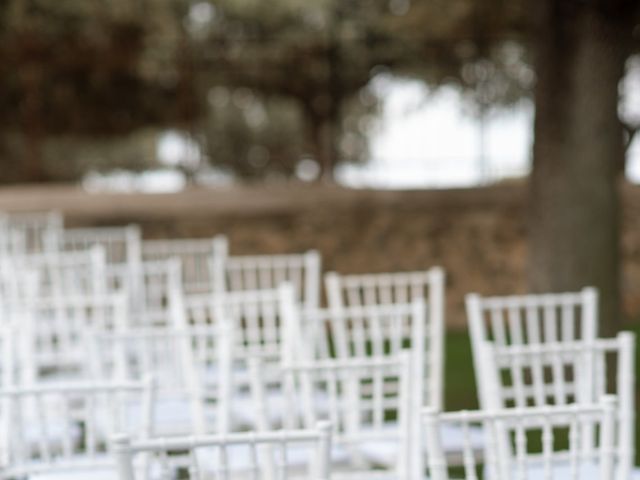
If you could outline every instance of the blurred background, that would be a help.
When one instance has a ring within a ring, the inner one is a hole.
[[[471,291],[506,294],[521,291],[573,290],[592,283],[602,289],[602,311],[613,328],[640,315],[640,189],[640,134],[640,17],[637,0],[114,0],[5,0],[0,3],[0,182],[0,208],[7,210],[62,209],[71,225],[103,225],[137,221],[149,237],[228,234],[235,254],[289,252],[318,247],[328,269],[350,272],[422,269],[438,263],[447,269],[451,326],[463,325],[462,294]]]

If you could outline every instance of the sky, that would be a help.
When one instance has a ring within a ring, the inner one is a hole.
[[[420,82],[395,82],[378,88],[384,90],[382,97],[385,101],[379,127],[372,135],[372,160],[364,166],[346,166],[338,171],[338,178],[347,185],[359,187],[406,188],[468,186],[506,177],[522,176],[528,173],[531,143],[532,107],[525,102],[509,110],[488,115],[484,129],[485,146],[483,155],[481,130],[479,120],[464,111],[464,106],[458,94],[453,89],[445,88],[431,94]]]

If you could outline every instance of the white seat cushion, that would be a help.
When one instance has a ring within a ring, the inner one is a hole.
[[[599,466],[595,463],[591,462],[580,462],[578,466],[577,478],[581,480],[600,480]],[[551,463],[551,475],[549,478],[553,480],[560,480],[571,479],[571,467],[568,461],[556,461]],[[525,477],[529,480],[547,480],[544,464],[541,461],[534,464],[528,464],[525,469]],[[512,466],[513,478],[518,478],[518,471],[514,464]]]
[[[44,473],[32,475],[29,476],[29,480],[107,480],[119,480],[115,469],[106,469],[93,468],[85,470],[77,470],[63,471],[51,473]]]

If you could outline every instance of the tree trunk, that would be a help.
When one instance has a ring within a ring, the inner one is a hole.
[[[611,334],[620,326],[619,295],[619,210],[618,185],[620,177],[619,165],[624,159],[623,129],[618,117],[618,86],[623,76],[626,56],[623,20],[616,20],[584,2],[540,0],[536,68],[537,73],[534,160],[531,181],[530,281],[533,291],[573,291],[589,285],[597,286],[600,293],[600,317],[601,333]]]
[[[334,183],[334,168],[337,155],[337,138],[339,134],[338,129],[337,120],[328,116],[321,116],[315,113],[311,113],[307,109],[306,114],[307,118],[309,143],[314,159],[318,164],[319,170],[318,181],[330,183]]]
[[[24,145],[24,181],[28,183],[41,183],[48,180],[47,176],[44,171],[42,146],[44,137],[43,127],[42,129],[43,104],[41,92],[42,88],[42,74],[38,68],[25,69],[22,74],[22,78],[25,97],[21,108],[22,126],[22,130]]]

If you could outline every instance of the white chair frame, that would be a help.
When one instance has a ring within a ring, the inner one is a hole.
[[[214,326],[191,327],[178,330],[171,328],[141,328],[118,332],[103,332],[92,335],[89,343],[91,352],[91,369],[96,377],[118,381],[138,381],[150,374],[156,379],[156,406],[160,408],[165,401],[174,402],[178,400],[181,409],[188,410],[184,424],[171,426],[171,432],[161,431],[165,423],[160,419],[155,422],[156,434],[186,434],[190,432],[200,434],[211,433],[222,434],[230,430],[230,404],[232,400],[231,385],[232,331],[223,324]],[[214,413],[213,425],[207,412]],[[162,414],[158,411],[154,418]]]
[[[7,325],[17,323],[21,323],[29,308],[39,296],[39,290],[41,283],[39,273],[32,269],[17,271],[9,264],[5,262],[0,262],[0,325]]]
[[[418,419],[420,404],[419,393],[421,380],[413,375],[411,366],[412,360],[410,352],[405,351],[393,357],[341,360],[331,360],[283,366],[281,380],[275,384],[263,374],[260,360],[254,359],[250,365],[251,390],[258,419],[257,424],[261,431],[273,430],[279,423],[284,429],[308,428],[321,420],[328,420],[332,423],[334,444],[348,452],[350,466],[349,473],[340,472],[340,478],[366,478],[361,475],[366,471],[369,479],[380,475],[388,479],[389,474],[401,479],[407,478],[410,471],[417,468],[416,463],[421,461]],[[391,447],[396,446],[397,457],[387,465],[388,469],[376,472],[372,470],[361,448],[371,441],[392,442]],[[267,395],[275,386],[284,397],[283,412],[271,412]],[[388,423],[387,416],[392,411],[396,416],[395,421]],[[418,388],[412,388],[414,382],[418,384]]]
[[[278,290],[256,290],[231,292],[213,295],[190,295],[185,297],[182,315],[176,318],[176,328],[182,328],[192,326],[208,326],[215,325],[221,322],[228,324],[234,331],[235,342],[233,355],[237,358],[247,359],[254,356],[273,359],[280,359],[283,347],[282,343],[285,335],[281,307],[281,298]]]
[[[325,276],[325,286],[329,309],[339,318],[345,309],[378,305],[407,304],[416,299],[423,299],[427,310],[426,317],[427,323],[424,329],[428,339],[428,355],[424,357],[428,363],[429,377],[425,385],[431,392],[425,400],[425,405],[431,405],[438,409],[443,409],[444,336],[445,318],[444,313],[445,291],[445,272],[440,266],[424,271],[345,275],[329,271]]]
[[[134,270],[128,265],[112,265],[107,267],[107,283],[110,291],[125,291],[130,301],[130,307],[132,319],[132,325],[143,327],[163,326],[171,325],[183,306],[183,289],[181,271],[181,261],[177,258],[172,258],[168,260],[142,262]]]
[[[332,358],[343,359],[394,356],[406,348],[410,349],[415,360],[414,375],[422,379],[423,386],[422,405],[441,409],[443,393],[442,376],[442,344],[444,340],[440,337],[442,330],[428,319],[428,310],[422,297],[405,304],[373,305],[345,307],[338,311],[322,309],[304,310],[295,304],[291,287],[286,284],[280,287],[281,308],[284,325],[284,339],[283,358],[284,362],[327,360]]]
[[[115,462],[108,450],[108,439],[116,433],[125,431],[140,438],[147,438],[151,430],[151,410],[153,399],[153,379],[142,382],[111,383],[79,382],[42,386],[9,388],[0,391],[0,400],[2,407],[2,450],[0,475],[4,478],[23,478],[38,474],[85,472],[84,478],[91,478],[92,473],[99,469],[116,470]],[[136,419],[139,423],[139,430],[132,431],[129,406],[138,409]]]
[[[595,340],[587,342],[574,342],[497,347],[486,341],[482,348],[485,394],[489,396],[483,403],[490,408],[524,408],[531,405],[539,407],[551,405],[592,404],[610,393],[617,396],[615,454],[617,480],[629,480],[635,459],[635,337],[633,333],[623,331],[616,338]],[[586,448],[593,443],[593,433],[587,432],[583,435]],[[612,370],[616,372],[615,382],[609,382],[609,374]]]
[[[598,321],[597,314],[598,296],[596,288],[588,287],[578,292],[551,294],[538,294],[514,296],[483,297],[477,294],[467,294],[466,305],[473,358],[479,398],[481,408],[487,408],[484,404],[483,383],[482,361],[480,357],[481,345],[486,341],[492,341],[498,346],[583,341],[595,340],[598,334]]]
[[[52,249],[62,251],[72,251],[85,250],[95,245],[100,245],[104,247],[108,264],[130,264],[140,262],[141,256],[141,228],[135,224],[122,227],[110,227],[80,228],[66,229],[55,235],[50,236],[49,241]]]
[[[324,278],[328,304],[330,308],[338,308],[348,306],[355,306],[400,303],[407,303],[416,298],[424,298],[429,303],[434,303],[432,315],[443,315],[442,311],[436,311],[435,308],[443,309],[445,273],[441,267],[433,267],[424,271],[396,272],[356,274],[342,274],[335,272],[327,272]]]
[[[306,308],[318,308],[320,303],[321,257],[318,251],[310,250],[301,254],[232,256],[212,260],[211,265],[215,291],[219,293],[224,292],[267,290],[277,289],[282,282],[289,282],[294,286],[297,300]]]
[[[106,295],[76,296],[41,298],[35,300],[27,309],[22,323],[18,325],[16,341],[19,345],[19,358],[17,362],[17,381],[30,385],[47,378],[45,372],[57,374],[69,370],[75,378],[87,378],[87,337],[91,332],[108,331],[121,331],[128,328],[127,296],[110,294]]]
[[[38,274],[39,284],[37,294],[41,296],[92,294],[103,294],[107,292],[106,279],[106,257],[103,247],[97,245],[85,251],[71,252],[51,252],[17,256],[13,256],[9,259],[4,261],[6,265],[2,268],[8,268],[16,271],[33,270]]]
[[[449,473],[449,467],[462,464],[464,471],[464,480],[476,480],[482,478],[494,480],[531,479],[541,478],[559,480],[566,478],[589,478],[595,480],[609,480],[614,478],[614,444],[616,396],[607,396],[595,405],[550,406],[488,411],[468,411],[440,413],[432,409],[423,409],[424,440],[426,448],[428,477],[432,480],[448,480],[452,478]],[[452,461],[448,460],[442,445],[441,431],[444,425],[458,427],[464,434],[459,457]],[[477,423],[483,427],[487,447],[485,456],[480,461],[470,434]],[[597,448],[585,449],[580,435],[586,428],[599,430]],[[554,451],[555,432],[560,430],[568,431],[569,450]],[[533,453],[527,432],[539,432],[543,453]],[[584,476],[584,468],[594,467],[591,462],[595,462],[597,470],[595,479],[589,472]],[[415,478],[425,478],[421,470],[415,472]],[[482,460],[484,464],[484,474],[479,474]]]
[[[271,380],[280,374],[279,366],[285,345],[284,338],[288,333],[284,329],[279,292],[274,290],[232,292],[215,295],[192,295],[185,297],[185,305],[181,313],[176,316],[176,330],[224,325],[232,332],[232,376],[231,387],[236,407],[242,406],[242,401],[249,401],[249,381],[248,364],[250,359],[256,357],[265,361],[264,375]],[[243,424],[250,428],[255,424],[255,416],[244,409],[234,408],[232,413],[234,429]]]
[[[132,442],[125,436],[116,436],[113,441],[113,449],[117,464],[120,480],[152,480],[148,470],[137,476],[134,461],[135,455],[149,455],[159,457],[162,478],[172,478],[178,465],[174,465],[170,454],[175,451],[188,451],[189,458],[188,479],[199,480],[205,478],[228,480],[239,478],[258,478],[266,480],[297,478],[306,478],[310,480],[330,480],[330,470],[329,455],[331,447],[331,425],[323,421],[312,429],[300,430],[287,430],[275,432],[256,432],[234,433],[222,436],[194,436],[174,438],[155,438],[144,441]],[[302,477],[291,474],[291,470],[298,470],[300,466],[297,461],[293,465],[288,459],[288,452],[294,448],[299,450],[302,446],[310,450],[308,457],[306,469]],[[243,449],[245,463],[241,467],[242,476],[238,477],[229,463],[230,451],[235,448]],[[212,472],[205,466],[201,466],[197,450],[212,450],[210,457],[218,459]],[[212,476],[206,478],[205,473]]]
[[[190,294],[206,293],[215,290],[210,265],[211,259],[225,259],[228,254],[228,242],[226,237],[221,234],[212,238],[202,239],[177,239],[143,240],[141,250],[143,262],[163,260],[168,260],[172,258],[179,258],[182,265],[182,276],[185,293]]]
[[[56,211],[48,212],[10,213],[0,214],[0,228],[7,234],[14,239],[14,248],[13,253],[33,254],[57,251],[53,246],[48,244],[48,240],[49,235],[57,235],[64,229],[64,219],[61,213]],[[15,243],[16,239],[20,244],[19,249]]]
[[[18,231],[11,229],[5,224],[3,224],[3,220],[0,215],[0,255],[4,258],[8,258],[13,255],[23,255],[28,254],[27,247],[26,233],[24,232]]]

